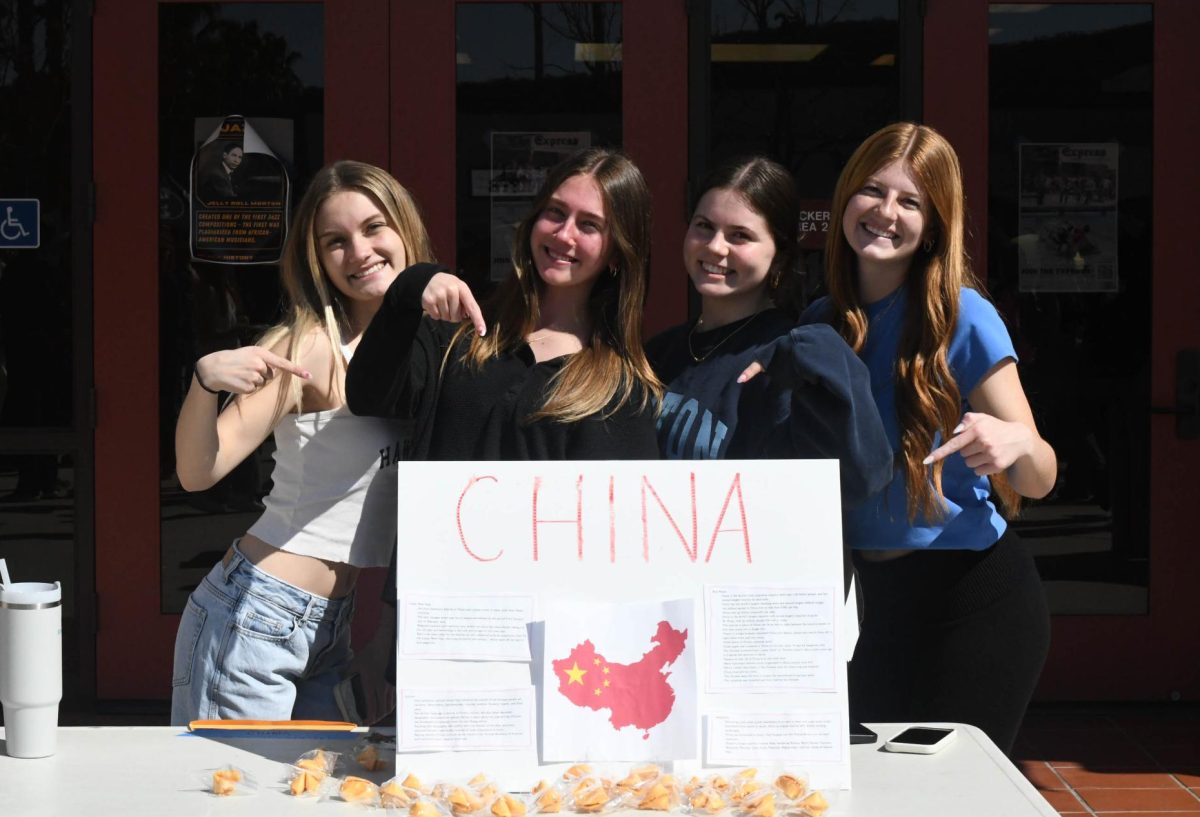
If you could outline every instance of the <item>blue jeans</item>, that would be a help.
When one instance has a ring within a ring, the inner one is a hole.
[[[191,595],[181,619],[174,650],[171,723],[182,726],[195,719],[252,719],[275,720],[304,719],[343,720],[332,692],[353,655],[350,645],[350,627],[353,611],[353,593],[335,600],[318,597],[268,574],[247,561],[235,544],[231,556],[216,565]]]

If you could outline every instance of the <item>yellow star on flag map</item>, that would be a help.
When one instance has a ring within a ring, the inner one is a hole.
[[[568,683],[576,683],[583,684],[583,677],[587,671],[579,668],[577,662],[575,662],[571,669],[566,670],[566,673],[569,678]]]

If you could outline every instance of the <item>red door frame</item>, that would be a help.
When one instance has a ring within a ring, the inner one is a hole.
[[[160,518],[157,384],[159,321],[157,235],[158,0],[98,4],[94,16],[94,151],[96,198],[94,245],[96,432],[95,528],[97,605],[97,697],[101,699],[160,699],[169,695],[172,647],[179,616],[160,614]],[[455,127],[454,3],[393,0],[324,0],[325,68],[324,134],[326,160],[350,157],[386,166],[411,189],[422,204],[439,257],[453,266],[454,253]],[[685,224],[687,118],[686,19],[680,0],[640,0],[624,3],[624,147],[644,170],[657,206],[653,242],[654,258],[674,259]],[[686,311],[686,289],[662,274],[652,285],[647,311],[648,334],[684,318]],[[370,628],[379,576],[360,585],[360,618]],[[444,43],[444,60],[430,60],[414,43]],[[355,626],[356,642],[366,633]]]
[[[1150,525],[1150,610],[1146,616],[1058,616],[1054,618],[1051,652],[1038,692],[1039,698],[1058,700],[1156,700],[1200,698],[1200,676],[1195,655],[1195,634],[1200,631],[1200,559],[1195,559],[1194,502],[1188,489],[1196,481],[1190,466],[1200,452],[1200,442],[1176,439],[1173,417],[1147,414],[1128,421],[1150,423],[1151,469]],[[1200,128],[1200,95],[1188,66],[1200,31],[1200,5],[1193,0],[1141,0],[1153,6],[1154,43],[1153,180],[1153,305],[1151,398],[1154,405],[1174,405],[1176,384],[1175,355],[1180,348],[1200,346],[1200,291],[1194,283],[1195,254],[1180,236],[1192,233],[1190,204],[1200,186],[1200,163],[1194,162],[1194,135]],[[973,233],[969,249],[980,274],[986,278],[988,128],[979,126],[988,117],[988,0],[929,3],[925,27],[925,120],[943,132],[957,148],[963,167]],[[1057,3],[1117,3],[1129,0],[1051,0]]]

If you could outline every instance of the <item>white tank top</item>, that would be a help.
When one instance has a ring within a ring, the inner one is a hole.
[[[396,463],[401,457],[405,426],[396,419],[354,416],[345,405],[339,409],[284,416],[273,431],[276,445],[272,492],[264,499],[265,511],[247,532],[280,550],[361,567],[388,566],[396,534]]]

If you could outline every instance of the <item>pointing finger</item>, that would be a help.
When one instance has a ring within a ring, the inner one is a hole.
[[[304,379],[310,379],[312,374],[302,367],[283,357],[269,351],[264,350],[261,356],[263,361],[273,368],[287,371]]]
[[[747,382],[763,371],[764,367],[758,361],[754,361],[737,377],[736,381],[738,384]]]
[[[464,284],[460,291],[460,303],[461,317],[471,321],[476,331],[480,337],[486,335],[487,326],[479,306],[469,288]]]
[[[922,465],[930,465],[943,459],[953,453],[958,451],[975,440],[975,435],[965,430],[946,443],[936,449],[922,461]]]

